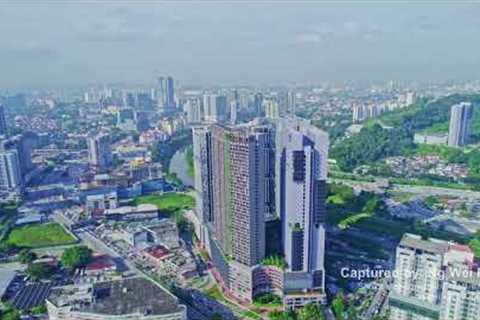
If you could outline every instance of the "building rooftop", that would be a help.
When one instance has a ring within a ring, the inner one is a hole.
[[[48,299],[53,304],[58,307],[62,307],[71,306],[71,311],[115,316],[132,314],[153,315],[158,315],[175,313],[183,311],[183,306],[179,305],[176,298],[156,284],[146,279],[137,277],[139,278],[134,278],[104,282],[100,282],[85,286],[66,286],[53,289]]]
[[[86,270],[91,271],[103,270],[112,268],[116,267],[116,264],[113,258],[108,255],[104,254],[105,255],[97,255],[93,257],[91,262],[86,266]]]
[[[164,247],[160,245],[156,245],[158,246],[151,247],[146,249],[145,252],[155,258],[160,259],[168,255],[169,254],[169,250]]]
[[[449,250],[450,246],[448,242],[436,239],[432,239],[424,240],[420,236],[406,233],[402,238],[399,245],[404,247],[408,247],[417,249],[433,253],[440,254],[444,254]]]
[[[125,206],[117,208],[107,209],[104,214],[128,214],[143,213],[158,212],[157,206],[150,204],[141,204],[137,206]]]

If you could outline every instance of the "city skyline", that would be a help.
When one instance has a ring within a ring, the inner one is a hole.
[[[426,3],[416,4],[396,2],[385,4],[343,2],[339,4],[306,2],[219,3],[205,2],[200,5],[166,2],[125,3],[118,4],[108,1],[96,5],[88,2],[40,4],[29,1],[0,3],[0,16],[5,27],[0,32],[3,40],[0,65],[5,76],[0,76],[0,86],[10,88],[85,84],[94,82],[137,83],[146,78],[154,79],[158,73],[174,74],[186,84],[198,84],[205,85],[214,83],[249,84],[281,83],[290,84],[306,84],[324,81],[366,80],[424,80],[471,79],[476,77],[475,68],[480,60],[472,53],[478,51],[478,44],[473,40],[480,27],[477,18],[480,8],[479,4],[469,3],[435,5]]]

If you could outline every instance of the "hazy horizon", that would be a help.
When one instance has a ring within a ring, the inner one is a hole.
[[[121,2],[106,1],[99,3],[88,1],[67,2],[49,1],[38,4],[32,1],[2,1],[0,5],[0,35],[2,42],[0,49],[0,87],[9,88],[72,85],[99,82],[144,83],[152,80],[158,75],[170,74],[183,83],[194,85],[227,83],[256,84],[281,83],[316,83],[324,81],[432,80],[463,79],[478,79],[480,64],[480,3],[398,3],[351,2],[331,3],[307,2],[182,2],[178,3],[149,1]]]

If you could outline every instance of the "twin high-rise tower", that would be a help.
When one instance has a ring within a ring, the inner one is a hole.
[[[230,293],[238,299],[251,302],[255,295],[266,292],[274,292],[282,296],[287,307],[296,307],[312,301],[319,302],[324,300],[324,250],[325,234],[324,227],[325,205],[326,164],[328,151],[328,135],[304,121],[292,118],[287,120],[281,119],[270,122],[231,126],[212,125],[193,128],[194,146],[195,184],[198,195],[197,210],[200,226],[199,237],[210,252],[216,271],[217,278]],[[280,220],[282,239],[281,252],[275,252],[285,261],[278,264],[278,259],[267,259],[273,253],[267,251],[268,236],[265,225],[275,219]]]

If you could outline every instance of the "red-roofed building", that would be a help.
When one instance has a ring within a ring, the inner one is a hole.
[[[156,245],[145,249],[144,251],[144,255],[146,259],[147,259],[154,264],[158,266],[160,264],[165,260],[169,258],[172,255],[168,249],[160,245]]]
[[[91,262],[86,266],[85,271],[87,275],[91,276],[100,274],[108,272],[113,272],[117,271],[117,265],[111,256],[104,254],[106,255],[97,255],[93,257]]]
[[[449,248],[445,255],[445,265],[462,264],[470,266],[474,266],[474,254],[472,250],[468,246],[455,243],[451,243]]]

